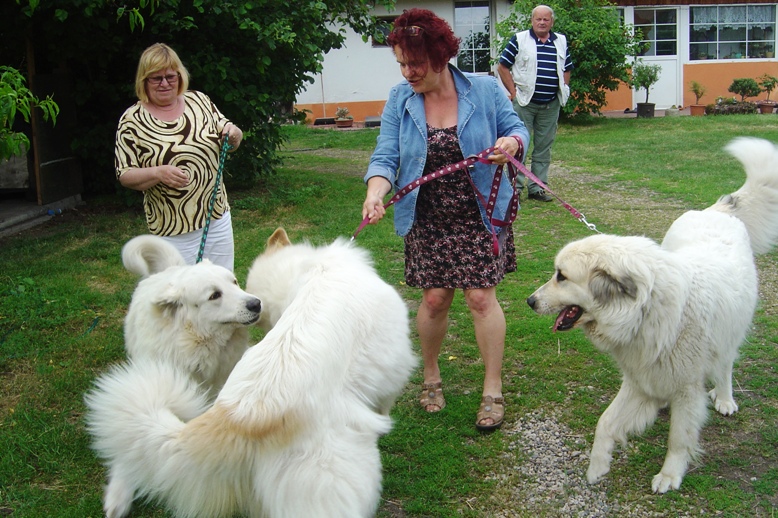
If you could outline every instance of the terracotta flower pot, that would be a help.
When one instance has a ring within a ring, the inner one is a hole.
[[[352,127],[353,123],[353,119],[335,119],[336,127],[343,128]]]
[[[759,106],[760,113],[764,114],[768,114],[773,113],[774,110],[776,105],[771,103],[760,103]]]
[[[689,106],[690,110],[690,114],[693,116],[700,116],[705,115],[705,105],[702,105],[694,104]]]

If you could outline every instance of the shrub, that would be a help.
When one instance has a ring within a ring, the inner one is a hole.
[[[732,84],[729,86],[728,91],[741,96],[741,101],[745,101],[746,98],[756,96],[762,91],[756,80],[752,78],[738,78],[733,80]]]

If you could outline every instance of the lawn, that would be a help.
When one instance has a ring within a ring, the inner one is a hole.
[[[612,471],[601,485],[588,487],[583,479],[596,421],[619,388],[619,373],[610,358],[596,351],[579,331],[551,334],[552,317],[536,317],[524,300],[552,274],[554,253],[565,243],[592,233],[557,203],[524,202],[515,226],[519,268],[499,286],[498,295],[508,322],[504,377],[507,412],[504,429],[484,436],[473,427],[483,369],[473,335],[472,321],[459,293],[455,300],[441,359],[448,406],[439,415],[425,415],[417,405],[418,369],[393,411],[395,429],[381,441],[385,485],[379,517],[668,516],[775,516],[778,503],[778,277],[775,252],[760,257],[761,299],[750,335],[733,372],[740,412],[728,418],[712,413],[701,439],[705,453],[685,478],[680,490],[663,495],[651,495],[650,482],[663,461],[669,421],[665,413],[649,431],[616,451]],[[15,517],[100,517],[104,470],[91,451],[83,420],[83,395],[97,375],[123,358],[122,321],[137,279],[120,265],[120,248],[131,236],[146,232],[142,213],[111,198],[94,199],[22,235],[0,239],[0,504],[0,515]],[[778,142],[778,115],[741,115],[722,117],[670,117],[651,119],[602,119],[561,125],[550,176],[551,188],[605,233],[644,234],[657,240],[681,211],[705,207],[742,184],[744,176],[739,164],[721,149],[735,135],[752,135]],[[284,225],[292,239],[323,243],[352,234],[360,221],[364,173],[378,129],[336,130],[289,126],[283,166],[255,190],[230,192],[236,240],[236,276],[243,283],[249,266],[275,228]],[[356,243],[372,252],[380,275],[398,289],[414,316],[421,293],[403,284],[403,247],[388,219],[361,232]],[[132,517],[166,516],[158,504],[138,502]]]

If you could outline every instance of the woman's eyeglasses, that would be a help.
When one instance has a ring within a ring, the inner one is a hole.
[[[409,36],[415,37],[420,35],[424,31],[423,27],[413,25],[413,26],[398,27],[394,29],[394,32],[401,32]]]
[[[146,79],[150,84],[155,86],[159,86],[164,79],[170,85],[176,84],[179,78],[179,74],[169,74],[171,75],[159,76],[151,76]]]

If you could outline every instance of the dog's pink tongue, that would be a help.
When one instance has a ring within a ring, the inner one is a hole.
[[[561,324],[565,317],[566,311],[562,311],[558,316],[554,324],[553,328],[553,332],[557,331],[560,324]]]

